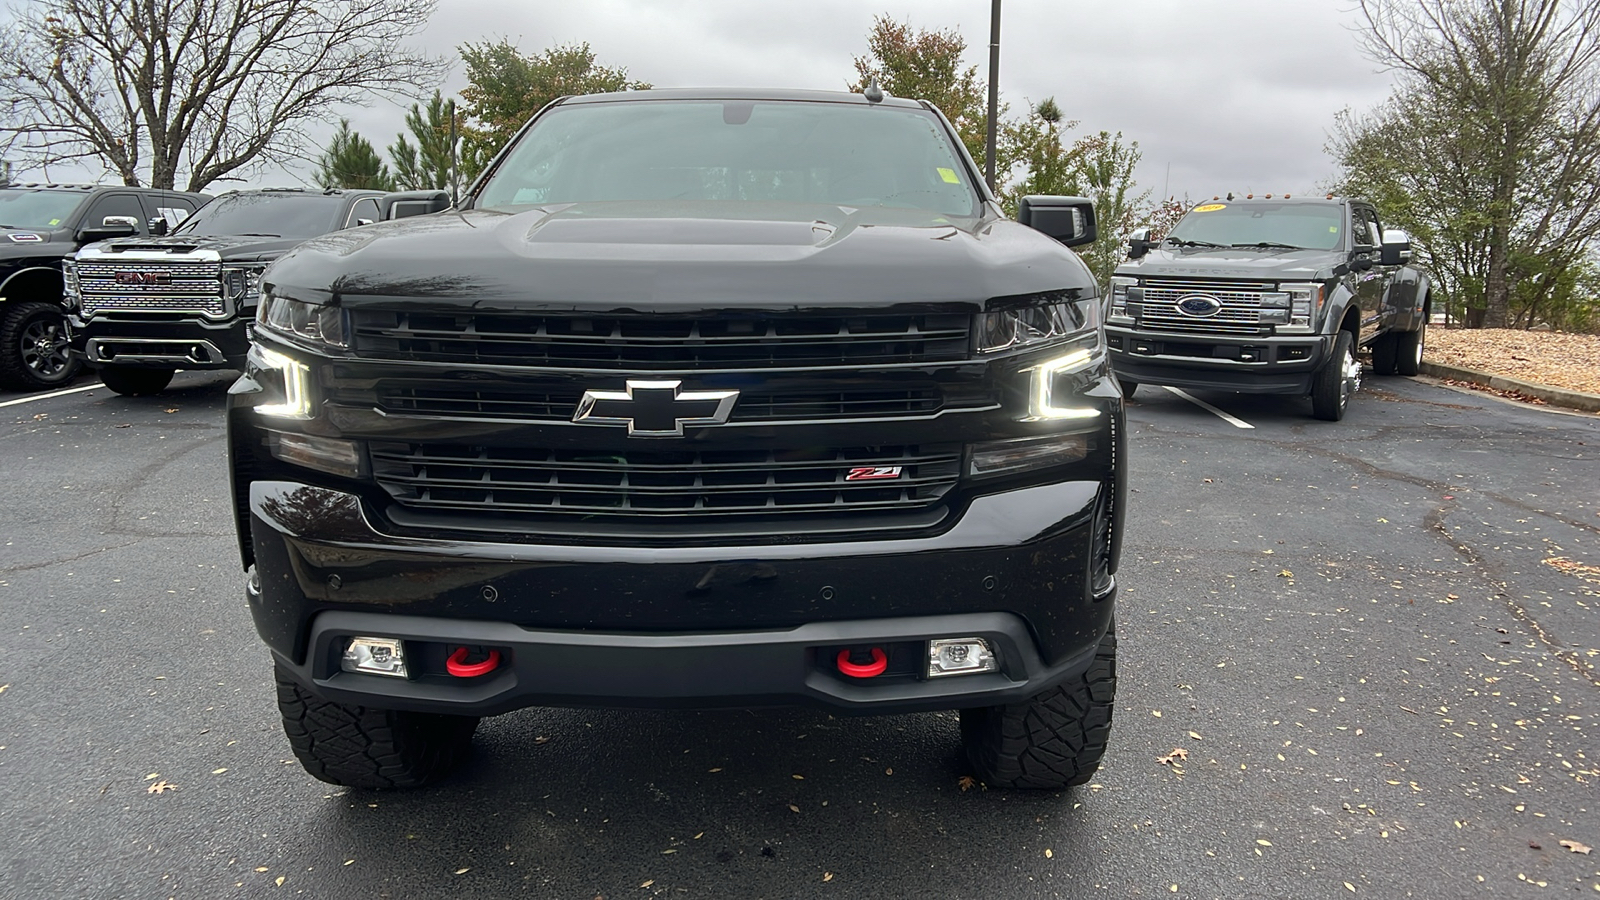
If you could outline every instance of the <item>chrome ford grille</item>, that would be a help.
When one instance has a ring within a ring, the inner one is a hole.
[[[374,477],[400,506],[421,511],[531,515],[542,517],[691,518],[696,521],[824,512],[835,514],[918,509],[935,505],[958,480],[962,449],[956,444],[744,451],[740,450],[587,451],[377,442],[370,449]],[[870,469],[880,473],[899,466],[899,476],[857,481],[846,480]]]
[[[88,318],[104,312],[163,312],[198,313],[214,318],[223,318],[229,313],[222,296],[220,262],[197,262],[169,263],[159,260],[131,259],[113,262],[97,261],[80,261],[76,266],[83,314]]]
[[[1151,278],[1143,283],[1143,310],[1138,322],[1147,328],[1171,331],[1257,335],[1267,330],[1260,324],[1261,294],[1275,289],[1272,283],[1240,281],[1216,281],[1197,279]],[[1222,307],[1215,315],[1205,317],[1188,316],[1178,310],[1178,300],[1194,294],[1215,298]]]
[[[356,354],[365,358],[462,364],[640,370],[858,366],[962,360],[969,354],[970,317],[965,314],[852,314],[784,315],[734,314],[697,318],[664,315],[588,316],[499,313],[435,313],[353,309]]]

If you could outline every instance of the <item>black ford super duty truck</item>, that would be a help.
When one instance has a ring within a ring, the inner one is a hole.
[[[1067,246],[1093,240],[1093,205],[1077,198],[1029,197],[1017,222],[1004,217],[947,121],[927,103],[833,92],[650,91],[561,99],[539,113],[450,211],[323,236],[294,248],[266,270],[248,369],[229,394],[230,465],[249,609],[274,658],[283,721],[295,754],[318,779],[370,788],[423,785],[462,759],[479,718],[529,706],[756,706],[803,703],[851,714],[960,709],[963,739],[977,774],[990,785],[1056,789],[1088,780],[1106,748],[1115,688],[1114,599],[1124,500],[1123,402],[1107,368],[1096,284]]]
[[[70,356],[70,337],[63,294],[63,262],[85,243],[116,237],[161,233],[181,222],[209,199],[207,195],[132,187],[49,183],[0,183],[0,388],[15,390],[40,390],[65,384],[81,369],[81,363]]]
[[[282,188],[233,192],[214,199],[168,235],[111,240],[86,246],[65,264],[66,301],[71,313],[71,354],[96,370],[105,386],[122,395],[156,394],[168,386],[176,370],[242,369],[248,344],[247,327],[256,315],[259,277],[269,262],[303,240],[337,230],[371,224],[393,213],[396,199],[418,195],[334,189],[319,191]],[[448,194],[436,192],[442,208]]]
[[[1150,241],[1136,232],[1128,261],[1118,267],[1112,280],[1106,329],[1113,368],[1127,396],[1141,383],[1251,393],[1309,395],[1316,418],[1340,421],[1361,382],[1362,368],[1356,357],[1359,347],[1371,348],[1374,372],[1381,375],[1417,375],[1431,306],[1428,277],[1410,265],[1410,238],[1402,231],[1384,232],[1372,204],[1343,198],[1235,198],[1197,204],[1162,241]]]

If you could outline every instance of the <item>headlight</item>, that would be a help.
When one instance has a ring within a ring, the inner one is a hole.
[[[255,411],[262,415],[285,418],[304,419],[312,417],[312,405],[309,367],[294,358],[259,345],[251,348],[252,357],[259,363],[262,383],[271,396],[272,383],[264,376],[269,372],[277,373],[281,378],[281,401],[255,405]]]
[[[1129,317],[1127,306],[1130,296],[1129,291],[1138,285],[1138,278],[1123,276],[1113,276],[1111,280],[1111,290],[1108,317]]]
[[[254,302],[259,296],[261,278],[266,266],[265,262],[258,264],[247,264],[223,267],[221,272],[223,295],[238,307],[247,306]]]
[[[1280,327],[1280,331],[1310,333],[1315,329],[1315,324],[1324,300],[1324,286],[1317,283],[1295,284],[1287,283],[1280,285],[1281,295],[1286,297],[1288,309],[1288,325]],[[1267,294],[1269,298],[1277,295]]]
[[[81,308],[81,298],[79,290],[79,280],[75,260],[67,259],[63,263],[63,301],[69,310],[76,311]]]
[[[313,344],[342,348],[349,347],[343,309],[336,307],[316,305],[267,293],[262,296],[257,312],[257,322],[259,326],[286,336]]]
[[[1003,308],[979,314],[976,321],[977,352],[987,353],[1040,347],[1069,340],[1089,332],[1097,333],[1100,325],[1099,307],[1097,301],[1070,299],[1067,291],[1059,291],[1015,299],[1019,302],[1005,304]]]

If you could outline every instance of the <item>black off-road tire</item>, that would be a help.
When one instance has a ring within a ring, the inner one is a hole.
[[[336,703],[313,696],[280,670],[276,672],[278,703],[286,735],[297,758],[313,777],[332,784],[371,789],[415,788],[431,784],[455,769],[469,754],[471,738],[479,720],[472,717],[387,710]]]
[[[1116,640],[1114,624],[1102,638],[1091,666],[1081,675],[1024,703],[960,710],[960,724],[964,749],[979,779],[987,786],[1003,788],[1057,790],[1089,782],[1094,775],[1105,752],[1111,728],[1116,682]]]
[[[98,371],[102,383],[113,392],[123,396],[134,396],[158,394],[168,386],[176,373],[169,369],[149,369],[120,366],[107,366]]]
[[[1333,350],[1328,359],[1315,375],[1311,397],[1314,417],[1327,421],[1340,421],[1345,415],[1350,398],[1359,387],[1359,374],[1354,386],[1346,390],[1346,365],[1360,366],[1353,359],[1353,336],[1348,331],[1340,331],[1334,343]]]
[[[1425,340],[1426,322],[1413,332],[1407,332],[1397,335],[1397,345],[1396,362],[1398,374],[1405,376],[1416,376],[1420,372]]]
[[[1118,377],[1117,382],[1124,398],[1125,399],[1132,399],[1135,392],[1139,386],[1138,382]]]
[[[1372,344],[1372,367],[1374,374],[1381,376],[1391,376],[1397,374],[1397,333],[1388,332],[1379,336]]]
[[[38,301],[15,301],[0,304],[0,388],[23,391],[43,390],[67,384],[82,368],[81,360],[67,355],[68,331],[66,316],[61,306],[55,303]]]

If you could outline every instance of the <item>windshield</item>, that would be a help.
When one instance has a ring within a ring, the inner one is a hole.
[[[298,239],[307,239],[325,234],[337,228],[344,203],[344,196],[285,192],[230,194],[214,199],[185,221],[174,233],[201,236],[255,235]]]
[[[60,227],[71,215],[74,210],[88,195],[82,192],[51,190],[8,189],[0,191],[0,227],[18,228],[49,229]]]
[[[1252,202],[1239,204],[1216,202],[1201,204],[1188,213],[1170,233],[1167,239],[1228,247],[1266,245],[1286,245],[1303,249],[1333,250],[1342,246],[1344,226],[1344,207],[1334,204]]]
[[[977,216],[979,201],[966,169],[938,119],[926,110],[823,102],[783,101],[645,101],[574,104],[556,108],[540,118],[481,189],[476,206],[507,210],[541,204],[592,201],[779,201],[923,209],[954,216]]]

